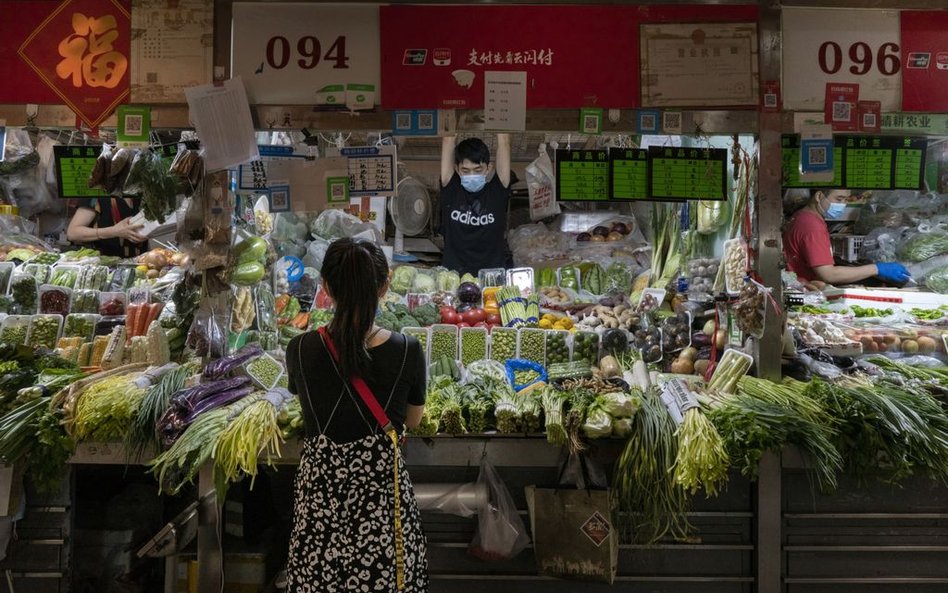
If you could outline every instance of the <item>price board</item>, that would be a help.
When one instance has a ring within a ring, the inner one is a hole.
[[[101,146],[54,146],[54,154],[57,180],[60,198],[90,198],[107,197],[108,193],[100,189],[89,189],[88,182],[97,159],[102,150]]]
[[[845,171],[846,187],[857,189],[906,189],[917,190],[922,187],[924,176],[925,152],[927,148],[927,140],[923,138],[904,137],[856,136],[844,136],[836,138],[836,145],[843,145],[845,156]]]
[[[610,183],[609,196],[615,200],[640,200],[649,198],[649,172],[648,149],[611,148],[609,152],[610,172]]]
[[[349,147],[340,150],[340,155],[348,158],[348,169],[350,182],[349,187],[349,196],[394,196],[396,181],[395,177],[396,171],[396,146],[384,145],[383,146]]]
[[[566,150],[560,149],[555,151],[556,197],[557,201],[606,201],[609,197],[610,169],[609,150]]]
[[[727,178],[728,150],[722,149],[659,147],[649,147],[650,196],[655,200],[725,200],[727,195]]]
[[[800,135],[786,134],[781,137],[782,171],[783,188],[836,188],[843,187],[844,150],[837,142],[833,150],[833,163],[834,173],[833,180],[829,182],[814,182],[802,181],[799,167],[800,161]]]

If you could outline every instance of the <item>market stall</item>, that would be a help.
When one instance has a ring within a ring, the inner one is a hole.
[[[778,76],[779,59],[757,55],[757,30],[711,22],[758,19],[756,5],[688,14],[705,22],[698,36],[670,6],[647,14],[624,7],[594,7],[617,41],[634,29],[644,35],[642,67],[705,80],[708,96],[686,102],[672,76],[646,79],[634,105],[668,109],[583,110],[582,133],[575,131],[577,99],[562,83],[522,100],[531,123],[503,121],[492,111],[487,129],[514,130],[513,172],[526,181],[513,188],[506,234],[512,265],[464,273],[441,266],[436,229],[438,182],[432,164],[440,133],[484,137],[480,105],[459,111],[401,109],[430,106],[414,87],[451,102],[473,85],[473,72],[457,71],[447,84],[400,84],[390,111],[374,110],[374,86],[319,91],[320,108],[288,107],[279,113],[254,104],[285,99],[298,59],[273,36],[264,62],[237,49],[232,67],[247,78],[191,90],[196,134],[160,129],[133,147],[106,132],[79,145],[51,129],[12,129],[0,175],[23,214],[48,198],[136,197],[151,244],[141,256],[121,257],[37,237],[32,222],[0,209],[0,457],[9,517],[22,475],[28,475],[27,510],[69,475],[95,465],[140,467],[156,500],[194,499],[183,517],[197,542],[165,551],[165,591],[258,590],[279,579],[279,568],[262,560],[287,545],[284,536],[249,549],[236,508],[252,507],[246,492],[265,490],[286,505],[303,431],[302,403],[288,388],[284,349],[291,339],[332,322],[334,305],[318,275],[327,246],[342,237],[379,242],[391,256],[390,290],[381,299],[376,325],[420,340],[427,362],[426,414],[404,451],[425,506],[432,572],[437,590],[531,586],[573,591],[568,577],[667,591],[787,591],[863,582],[820,554],[892,552],[891,572],[905,571],[904,555],[944,552],[925,538],[942,536],[939,509],[948,462],[948,331],[945,145],[940,137],[850,130],[817,147],[841,152],[829,172],[802,162],[806,138],[781,128],[779,111],[679,111],[682,104],[758,108],[758,78]],[[841,260],[906,264],[915,286],[824,286],[779,272],[778,189],[852,191],[843,215],[830,217],[833,252]],[[549,556],[551,523],[537,510],[531,486],[563,491],[590,485],[562,479],[562,468],[585,457],[602,467],[591,483],[612,496],[574,538],[616,558],[597,571],[580,551],[562,561]],[[671,43],[692,43],[712,31],[733,45],[731,68],[754,83],[713,86],[704,69],[677,62]],[[384,75],[415,76],[398,68],[427,59],[427,51],[403,50],[388,36]],[[938,563],[925,561],[888,585],[944,586]],[[486,538],[484,498],[506,511],[507,537]],[[407,30],[418,7],[386,7],[387,26]],[[295,47],[316,65],[318,40],[308,35]],[[231,5],[238,27],[268,15]],[[879,545],[877,521],[904,521]],[[927,495],[905,505],[890,483]],[[212,117],[218,96],[229,96],[227,122]],[[761,32],[773,32],[775,11],[767,9]],[[438,65],[450,64],[451,49],[434,50]],[[362,116],[328,111],[337,100]],[[485,485],[487,459],[500,477]],[[343,59],[344,41],[323,58]],[[243,30],[244,48],[263,33]],[[472,63],[505,58],[474,52]],[[380,12],[363,5],[366,24]],[[123,552],[143,543],[128,535]],[[820,532],[824,520],[843,534]]]

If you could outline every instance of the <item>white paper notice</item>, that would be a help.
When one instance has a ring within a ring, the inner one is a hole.
[[[239,76],[224,82],[222,86],[207,85],[188,88],[185,92],[190,111],[190,115],[205,151],[205,167],[208,172],[231,168],[259,158],[252,119],[245,89]]]
[[[525,131],[526,111],[526,71],[486,71],[485,76],[485,129],[497,131]]]

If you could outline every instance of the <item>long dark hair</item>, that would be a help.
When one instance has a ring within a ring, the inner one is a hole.
[[[388,265],[382,250],[373,242],[343,238],[335,241],[328,248],[325,254],[321,271],[321,276],[335,304],[335,314],[327,329],[339,353],[339,370],[345,379],[355,375],[364,375],[371,359],[365,345],[366,336],[372,325],[377,311],[380,293],[388,278]]]

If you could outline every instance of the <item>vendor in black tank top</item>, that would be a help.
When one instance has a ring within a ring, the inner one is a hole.
[[[441,230],[444,240],[443,265],[462,274],[469,273],[476,275],[480,269],[505,267],[507,248],[505,233],[511,169],[510,138],[508,134],[497,134],[496,163],[491,164],[489,148],[479,138],[469,138],[455,145],[455,136],[443,138],[441,173]]]

